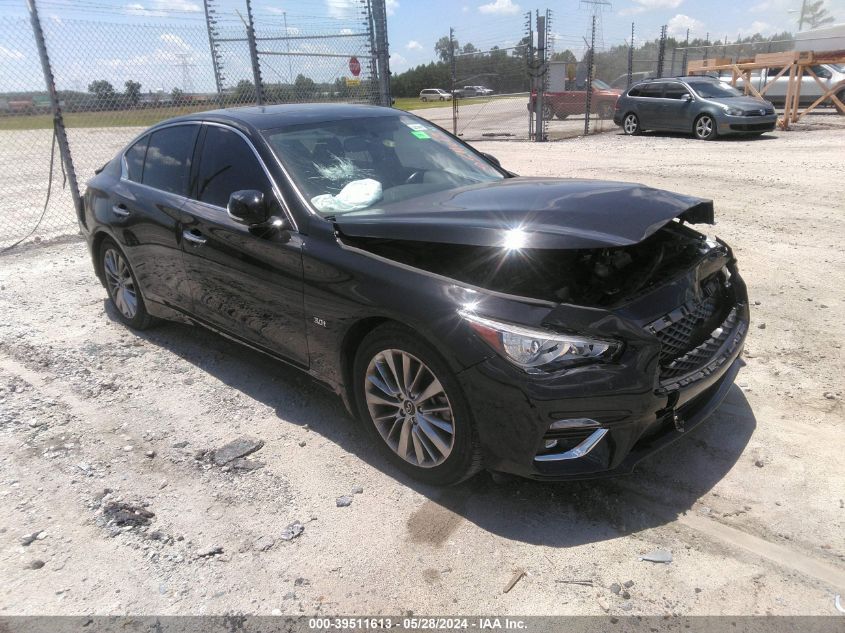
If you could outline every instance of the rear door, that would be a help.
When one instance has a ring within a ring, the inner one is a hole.
[[[643,129],[665,129],[665,123],[661,120],[660,111],[662,103],[661,99],[663,88],[663,83],[649,83],[640,87],[640,94],[637,98],[638,112],[640,120],[640,127]]]
[[[187,199],[189,175],[196,137],[200,129],[199,124],[178,124],[157,129],[139,139],[124,154],[120,181],[112,191],[111,225],[126,252],[146,299],[185,310],[189,308],[191,301],[180,248],[180,228],[181,210]]]
[[[253,189],[263,192],[272,214],[284,218],[286,213],[262,162],[246,137],[232,128],[216,124],[205,124],[201,137],[191,197],[185,207],[187,219],[183,231],[183,245],[187,272],[191,282],[194,315],[202,321],[237,338],[270,351],[302,366],[308,363],[303,301],[302,238],[296,231],[289,231],[287,242],[278,235],[252,229],[232,219],[225,210],[230,194],[237,190]]]

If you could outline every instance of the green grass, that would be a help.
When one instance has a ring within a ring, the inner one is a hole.
[[[92,112],[74,112],[64,113],[64,120],[67,128],[147,127],[166,119],[185,114],[212,109],[212,104],[190,106],[153,108],[129,110]],[[0,131],[52,129],[52,115],[48,114],[14,115],[0,116]],[[423,102],[412,96],[411,98],[396,98],[394,107],[405,111],[432,108],[452,108],[451,101],[435,101]],[[480,97],[460,100],[458,105],[463,106],[486,104],[492,101],[514,99],[525,99],[525,96],[507,97]]]
[[[66,128],[126,127],[146,127],[166,119],[181,115],[210,109],[209,105],[195,106],[114,111],[63,113]],[[35,115],[12,115],[0,117],[0,131],[13,130],[52,129],[52,114],[37,114]]]
[[[446,107],[451,109],[452,105],[451,101],[434,101],[422,102],[419,98],[412,97],[408,98],[396,98],[393,107],[406,111],[419,109],[436,108],[441,108]]]

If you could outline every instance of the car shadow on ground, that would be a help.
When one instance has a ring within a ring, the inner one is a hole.
[[[555,547],[566,547],[611,539],[668,523],[688,510],[730,471],[745,449],[756,425],[755,417],[742,391],[734,385],[720,409],[706,422],[661,453],[643,462],[635,474],[621,478],[578,482],[544,483],[515,478],[497,482],[485,472],[456,487],[440,488],[419,484],[392,466],[369,441],[368,436],[348,414],[339,399],[303,372],[200,328],[168,323],[137,335],[173,353],[230,387],[273,409],[282,424],[303,425],[428,498],[407,519],[408,540],[440,546],[466,521],[498,536],[512,540]],[[114,321],[118,320],[109,302],[105,310]]]
[[[774,136],[773,132],[766,132],[761,135],[747,134],[730,134],[717,136],[712,142],[720,142],[759,141],[776,140],[778,136]],[[691,141],[702,142],[696,139],[691,133],[647,130],[640,133],[639,136],[650,138],[659,138],[657,137],[670,138],[687,139]],[[626,133],[620,131],[617,135],[626,137]]]

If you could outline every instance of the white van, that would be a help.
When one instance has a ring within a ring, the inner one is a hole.
[[[424,102],[429,101],[448,101],[452,100],[452,94],[441,89],[424,89],[420,92],[419,99]]]
[[[800,97],[800,105],[805,106],[812,104],[829,88],[834,86],[845,79],[845,64],[821,64],[810,67],[816,75],[826,87],[825,91],[805,69],[803,73]],[[785,106],[785,101],[789,77],[788,70],[771,85],[763,96],[777,106],[781,107]],[[771,67],[766,69],[753,71],[751,75],[752,85],[759,91],[766,85],[770,77],[774,77],[783,67]],[[731,73],[723,71],[719,74],[722,81],[730,81]],[[738,77],[736,85],[737,89],[744,90],[744,77]],[[839,100],[845,100],[845,84],[837,94]],[[828,104],[833,104],[828,99]]]

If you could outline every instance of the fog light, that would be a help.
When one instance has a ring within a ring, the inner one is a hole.
[[[586,429],[600,426],[598,422],[594,420],[585,418],[577,418],[571,419],[557,420],[551,423],[549,430],[575,429],[582,428]]]
[[[554,439],[550,440],[546,440],[544,444],[546,449],[551,449],[556,447],[558,443],[558,440]]]

